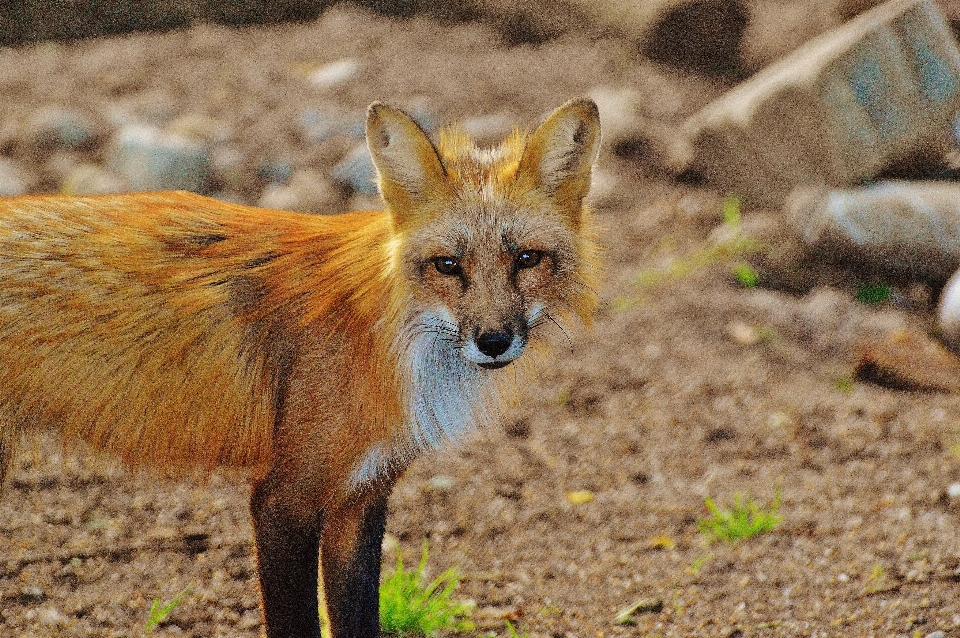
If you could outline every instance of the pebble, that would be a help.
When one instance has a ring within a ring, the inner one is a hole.
[[[301,135],[306,143],[317,143],[322,142],[341,132],[343,123],[341,114],[331,110],[308,109],[298,114],[297,122]]]
[[[29,192],[34,180],[24,168],[18,163],[12,160],[6,158],[0,157],[0,197],[14,197],[26,194]]]
[[[375,168],[366,145],[362,144],[354,147],[331,171],[331,176],[334,182],[348,188],[357,193],[365,195],[375,195],[378,191],[375,181],[377,176]]]
[[[579,505],[588,503],[593,501],[595,497],[594,493],[589,490],[577,490],[575,491],[568,491],[565,496],[566,500],[573,505]]]
[[[265,182],[275,184],[282,184],[287,182],[294,173],[295,167],[293,163],[284,159],[272,158],[266,158],[257,165],[256,172],[258,178]]]
[[[736,343],[747,346],[754,345],[759,341],[760,337],[759,331],[754,327],[740,320],[736,320],[726,324],[726,332]]]
[[[948,279],[948,281],[942,290],[937,312],[941,336],[947,345],[955,352],[960,352],[960,270]]]
[[[309,83],[316,88],[325,89],[333,88],[348,82],[356,77],[359,73],[361,66],[359,61],[354,58],[344,58],[323,65],[309,72],[306,78]]]
[[[503,112],[464,119],[459,123],[460,128],[479,143],[498,142],[504,138],[512,131],[517,119],[509,113]]]
[[[454,481],[451,477],[443,475],[435,475],[428,480],[425,487],[426,491],[450,492],[454,485]]]
[[[243,630],[255,629],[261,626],[261,615],[258,611],[250,610],[245,611],[237,622],[237,628]]]
[[[257,206],[264,208],[277,209],[301,212],[330,214],[342,212],[342,202],[337,188],[324,176],[318,172],[307,170],[297,170],[286,184],[271,184],[266,188],[257,202]]]
[[[66,195],[95,195],[126,192],[130,190],[129,185],[125,180],[110,172],[94,164],[82,163],[74,167],[64,178],[60,186],[60,193]]]
[[[91,119],[74,109],[52,105],[40,108],[31,115],[24,124],[21,138],[27,147],[33,152],[43,156],[53,151],[62,149],[77,150],[91,146],[98,136],[97,127]]]
[[[67,624],[70,619],[60,611],[54,607],[47,607],[39,609],[27,611],[27,618],[35,618],[40,624],[51,626],[58,626]]]
[[[197,114],[186,114],[172,121],[166,128],[167,132],[183,136],[203,143],[211,147],[216,147],[230,140],[232,136],[229,127],[224,123],[209,117]]]
[[[46,595],[43,590],[35,586],[28,586],[21,588],[20,593],[21,597],[28,600],[37,601],[42,601],[46,599]]]
[[[960,483],[952,483],[947,489],[947,493],[950,498],[960,498]]]
[[[251,171],[247,170],[244,154],[232,146],[226,145],[214,147],[211,153],[211,178],[222,190],[241,192],[248,184]]]
[[[180,134],[168,132],[152,125],[126,125],[115,134],[107,156],[107,168],[128,181],[133,191],[164,190],[186,190],[199,193],[207,193],[211,161],[210,155],[203,144]]]

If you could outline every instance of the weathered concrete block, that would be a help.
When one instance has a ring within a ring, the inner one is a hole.
[[[815,183],[843,186],[862,182],[898,160],[927,147],[936,153],[948,148],[953,119],[960,104],[960,50],[932,0],[891,0],[812,40],[714,101],[684,123],[683,132],[689,142],[686,161],[712,184],[759,204],[778,205],[796,184]]]

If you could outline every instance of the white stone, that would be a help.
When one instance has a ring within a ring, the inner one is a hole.
[[[360,70],[361,66],[359,61],[353,58],[345,58],[322,65],[307,74],[307,81],[315,87],[323,89],[332,88],[347,82],[357,76]]]

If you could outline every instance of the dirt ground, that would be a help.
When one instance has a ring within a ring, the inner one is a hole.
[[[722,193],[670,179],[640,153],[620,158],[607,149],[600,158],[597,199],[605,272],[600,292],[605,304],[592,329],[557,334],[558,358],[541,374],[524,380],[523,398],[503,416],[504,428],[480,434],[470,443],[418,461],[401,481],[391,499],[385,567],[402,551],[410,564],[429,538],[431,574],[457,564],[463,577],[458,596],[476,601],[479,631],[505,636],[504,617],[532,637],[675,636],[960,636],[960,502],[947,489],[960,481],[960,397],[856,372],[861,343],[886,343],[892,334],[927,335],[935,286],[905,285],[879,307],[854,300],[855,281],[813,269],[790,286],[743,287],[730,275],[731,259],[697,260],[720,241]],[[311,24],[235,29],[199,26],[185,31],[0,50],[0,151],[21,158],[14,123],[46,102],[72,106],[108,121],[118,107],[144,118],[199,114],[223,123],[236,150],[251,162],[275,156],[326,173],[353,142],[341,137],[311,146],[297,131],[297,113],[319,103],[359,113],[373,98],[426,107],[441,121],[496,115],[529,127],[555,105],[600,86],[633,87],[644,96],[647,113],[671,119],[692,111],[723,89],[721,82],[677,74],[638,59],[635,45],[608,35],[571,35],[537,46],[507,47],[481,25],[443,26],[417,19],[399,22],[339,6]],[[168,600],[189,585],[184,600],[152,636],[257,636],[260,625],[246,487],[217,475],[208,482],[167,483],[124,471],[86,453],[41,440],[20,457],[0,501],[0,636],[140,636],[153,598]],[[697,525],[707,495],[727,504],[738,491],[766,501],[781,493],[783,522],[773,531],[735,544],[707,544]],[[330,90],[305,86],[302,70],[345,57],[360,61],[358,76]],[[616,612],[641,598],[654,602],[629,625],[614,624]],[[744,227],[776,211],[744,210]],[[594,499],[572,505],[567,493],[589,489]],[[41,177],[33,190],[51,188]]]

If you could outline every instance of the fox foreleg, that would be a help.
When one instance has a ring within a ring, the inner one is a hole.
[[[254,487],[251,499],[251,507],[257,555],[257,566],[261,592],[263,615],[267,638],[320,638],[320,627],[318,602],[319,546],[323,523],[323,512],[318,512],[306,520],[295,515],[278,496],[273,475],[269,475]]]
[[[322,535],[321,546],[322,568],[328,616],[334,638],[380,638],[379,611],[379,580],[381,564],[381,548],[384,533],[390,487],[378,485],[369,492],[356,496],[342,507],[330,512]]]
[[[285,501],[272,476],[268,476],[254,487],[251,500],[264,619],[267,638],[320,638],[318,594],[318,577],[322,567],[326,607],[333,638],[379,638],[379,583],[381,555],[390,485],[378,484],[307,517],[296,512],[297,507]]]

